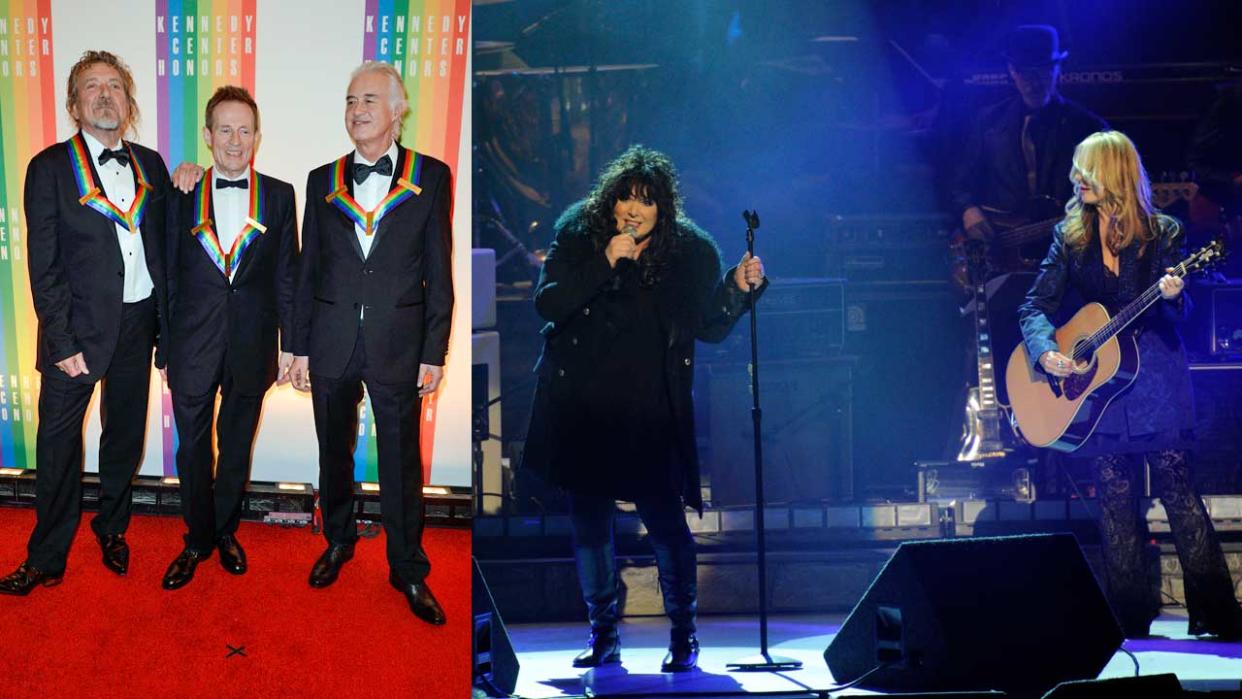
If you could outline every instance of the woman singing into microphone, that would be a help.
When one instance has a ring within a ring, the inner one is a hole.
[[[569,493],[577,570],[592,629],[588,648],[573,661],[576,668],[619,662],[618,583],[611,527],[617,499],[634,502],[654,548],[665,609],[672,623],[670,647],[661,671],[688,671],[696,665],[699,647],[695,634],[696,598],[696,554],[684,507],[702,508],[693,419],[692,392],[694,342],[721,342],[748,308],[747,289],[766,287],[761,259],[744,256],[738,266],[722,274],[720,253],[712,238],[682,214],[675,169],[665,154],[634,145],[605,167],[593,190],[561,216],[535,292],[536,310],[546,320],[544,349],[536,370],[539,376],[523,463]]]
[[[1025,304],[1018,310],[1028,354],[1046,374],[1063,378],[1071,373],[1073,360],[1058,351],[1050,316],[1058,312],[1066,289],[1073,289],[1087,302],[1100,302],[1113,314],[1158,281],[1162,299],[1135,321],[1140,369],[1132,386],[1109,405],[1091,436],[1073,455],[1089,459],[1097,483],[1107,596],[1128,638],[1145,637],[1160,605],[1146,571],[1138,503],[1139,471],[1145,458],[1166,512],[1183,572],[1190,633],[1242,639],[1242,615],[1216,533],[1191,480],[1186,451],[1193,446],[1193,400],[1188,363],[1176,323],[1184,318],[1189,308],[1181,278],[1169,273],[1184,255],[1182,227],[1175,219],[1158,213],[1151,204],[1151,187],[1133,142],[1119,131],[1104,131],[1091,134],[1076,147],[1071,174],[1075,192]]]

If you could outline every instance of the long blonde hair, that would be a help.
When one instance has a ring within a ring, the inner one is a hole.
[[[1097,204],[1086,204],[1078,194],[1067,204],[1063,231],[1065,243],[1073,250],[1081,251],[1099,230],[1099,217],[1107,216],[1112,222],[1108,244],[1114,253],[1128,247],[1137,238],[1143,246],[1155,237],[1154,217],[1157,213],[1151,202],[1151,185],[1140,156],[1132,141],[1120,131],[1102,131],[1091,134],[1075,148],[1070,179],[1076,183],[1076,175],[1103,192]]]

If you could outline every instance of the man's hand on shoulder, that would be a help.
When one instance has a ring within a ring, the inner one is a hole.
[[[173,171],[171,179],[174,187],[185,193],[190,193],[202,178],[206,170],[195,163],[183,162]]]

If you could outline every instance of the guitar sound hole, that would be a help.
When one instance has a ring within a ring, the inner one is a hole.
[[[1074,358],[1086,355],[1086,359],[1074,359],[1074,372],[1063,380],[1062,387],[1064,398],[1073,401],[1085,393],[1090,386],[1096,374],[1098,368],[1095,353],[1089,351],[1084,340],[1081,340],[1075,344],[1070,356]]]
[[[1082,395],[1087,392],[1095,376],[1098,367],[1094,361],[1085,365],[1085,369],[1078,369],[1072,374],[1064,379],[1063,386],[1064,397],[1072,402]]]
[[[1073,368],[1076,373],[1084,373],[1088,371],[1093,371],[1096,360],[1096,354],[1087,345],[1087,340],[1079,340],[1074,346],[1070,356],[1074,359]]]

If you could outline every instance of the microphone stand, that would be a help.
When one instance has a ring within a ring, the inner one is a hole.
[[[766,545],[765,541],[763,473],[761,419],[757,326],[757,309],[754,284],[749,284],[751,356],[751,379],[754,463],[755,467],[755,518],[757,542],[760,637],[760,651],[758,655],[748,656],[727,664],[729,668],[744,671],[768,672],[801,669],[801,661],[787,657],[770,655],[768,647],[767,594],[766,587]],[[746,238],[749,257],[754,258],[754,231],[761,225],[756,211],[743,211],[743,217],[747,225]]]

